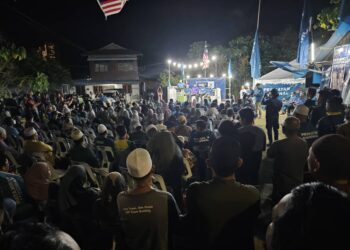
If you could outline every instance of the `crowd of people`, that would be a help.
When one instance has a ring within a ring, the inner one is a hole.
[[[282,121],[283,104],[276,88],[265,94],[259,84],[251,94],[252,99],[247,106],[246,100],[238,101],[191,103],[165,102],[158,92],[158,100],[143,100],[131,103],[101,95],[93,101],[89,96],[65,95],[58,93],[29,93],[2,100],[0,110],[0,249],[16,250],[23,249],[81,249],[86,250],[137,249],[153,250],[178,249],[255,249],[258,238],[268,250],[339,249],[347,245],[347,227],[350,222],[350,202],[348,196],[350,192],[350,112],[343,103],[339,91],[326,89],[318,90],[309,87],[304,103],[293,103],[287,107],[289,115]],[[264,129],[255,125],[255,120],[263,117],[265,112],[267,137]],[[280,123],[284,137],[280,139]]]

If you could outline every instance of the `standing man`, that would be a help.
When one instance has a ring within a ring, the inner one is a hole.
[[[254,90],[255,102],[256,114],[257,114],[259,119],[261,118],[262,114],[261,102],[262,102],[264,96],[264,92],[263,88],[262,88],[260,83],[257,83]]]
[[[144,149],[138,148],[131,152],[127,158],[126,162],[128,174],[136,184],[134,188],[119,194],[117,200],[124,239],[127,249],[134,250],[142,249],[147,250],[161,250],[168,249],[171,244],[171,237],[175,230],[179,222],[179,209],[173,197],[170,193],[158,190],[153,188],[152,178],[153,174],[153,166],[150,154]]]
[[[278,98],[279,94],[277,89],[273,88],[270,93],[270,97],[266,99],[264,98],[262,102],[263,105],[266,105],[266,127],[268,135],[269,143],[271,145],[273,141],[272,134],[272,128],[274,131],[274,140],[278,140],[279,119],[279,111],[280,111],[282,107],[282,103]]]
[[[294,188],[303,183],[304,172],[304,168],[307,161],[308,153],[308,146],[305,140],[299,137],[300,122],[298,118],[290,116],[283,122],[283,132],[286,136],[286,138],[278,141],[275,141],[267,151],[267,157],[273,159],[274,159],[273,170],[273,184],[272,201],[274,205]]]

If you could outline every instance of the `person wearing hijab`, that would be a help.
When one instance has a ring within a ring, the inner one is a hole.
[[[159,174],[163,177],[166,184],[170,189],[179,205],[182,201],[181,194],[181,182],[184,171],[183,155],[179,147],[176,143],[174,137],[171,132],[166,131],[162,131],[155,135],[149,142],[147,146],[147,150],[149,151],[153,162],[155,166],[155,173]]]
[[[37,201],[44,201],[48,200],[49,196],[49,189],[51,172],[46,162],[38,162],[32,165],[32,167],[28,169],[24,176],[25,183],[26,187],[28,193],[31,198]]]
[[[97,228],[93,216],[92,209],[95,202],[99,195],[99,193],[96,189],[89,187],[86,171],[84,167],[77,165],[73,165],[69,169],[61,181],[58,200],[59,204],[59,208],[63,219],[63,227],[65,231],[72,235],[83,249],[99,249],[93,247],[98,243],[96,239],[96,233]]]
[[[116,172],[111,172],[105,179],[102,189],[101,194],[101,198],[97,199],[94,208],[94,214],[96,218],[99,225],[99,250],[107,250],[112,249],[113,243],[113,239],[116,238],[116,243],[119,244],[120,240],[120,230],[119,216],[117,202],[117,198],[118,194],[126,189],[125,181],[123,177],[120,173]]]
[[[100,193],[95,189],[90,187],[87,179],[87,175],[84,167],[77,165],[75,165],[70,167],[65,175],[61,181],[59,193],[59,205],[61,212],[76,212],[82,214],[91,214],[91,208]]]

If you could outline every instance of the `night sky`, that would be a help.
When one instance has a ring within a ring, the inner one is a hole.
[[[57,44],[61,58],[64,64],[71,67],[77,67],[84,58],[79,58],[83,51],[99,48],[109,43],[114,42],[124,47],[138,51],[143,54],[142,63],[146,65],[154,63],[162,62],[168,57],[180,58],[185,56],[191,43],[195,41],[206,40],[212,45],[225,44],[233,38],[242,35],[253,34],[255,30],[258,5],[258,0],[129,0],[121,13],[109,17],[107,21],[95,0],[0,0],[0,32],[4,34],[7,39],[28,48],[36,46],[44,41],[52,41]],[[303,0],[262,0],[262,8],[260,29],[262,34],[276,34],[289,26],[298,31],[302,8]],[[313,6],[316,14],[321,8],[326,6],[329,0],[314,0]],[[29,20],[22,16],[28,16]],[[75,44],[70,45],[69,41]]]

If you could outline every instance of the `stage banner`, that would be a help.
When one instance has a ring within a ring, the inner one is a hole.
[[[213,89],[219,88],[221,93],[221,99],[225,99],[226,97],[226,79],[224,78],[194,78],[192,79],[188,79],[185,85],[185,93],[188,95],[203,95],[214,96],[215,94],[215,90]]]
[[[342,93],[342,97],[344,101],[345,104],[349,105],[350,103],[350,50],[350,46],[348,43],[347,45],[339,46],[334,49],[333,61],[330,86],[333,89],[337,89],[341,91]]]
[[[295,92],[299,90],[304,84],[302,83],[295,83],[291,84],[285,83],[275,83],[273,84],[267,83],[263,84],[262,83],[263,90],[264,88],[264,93],[271,91],[274,87],[275,88],[278,90],[279,94],[279,99],[283,99],[283,98],[287,99],[291,96],[292,92]]]

